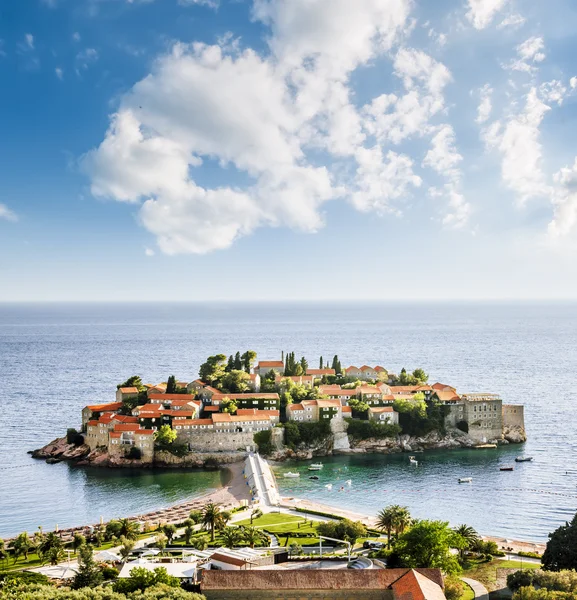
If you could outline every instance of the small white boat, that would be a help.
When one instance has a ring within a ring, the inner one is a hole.
[[[348,486],[352,486],[352,480],[350,479],[346,481],[346,483]]]
[[[296,478],[300,477],[300,473],[296,472],[288,472],[284,473],[284,475],[285,478]]]
[[[322,470],[323,466],[323,464],[321,463],[312,463],[308,468],[309,471],[318,471]]]
[[[531,462],[533,459],[533,457],[524,457],[520,456],[516,458],[515,461],[516,462],[520,463],[521,462]]]
[[[410,456],[409,459],[410,464],[417,466],[418,465],[418,461],[416,460],[415,456]]]
[[[470,483],[474,480],[473,479],[472,477],[461,477],[463,478],[459,478],[458,481],[460,483]]]
[[[325,488],[329,489],[327,490],[332,490],[332,486],[333,488],[332,484],[328,484],[324,486],[326,487]]]

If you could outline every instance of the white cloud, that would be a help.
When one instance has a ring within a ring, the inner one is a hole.
[[[490,117],[492,110],[492,98],[493,90],[489,84],[486,84],[480,91],[480,102],[478,106],[476,122],[482,124],[486,122]]]
[[[560,106],[567,94],[567,88],[558,80],[551,80],[553,81],[545,82],[539,86],[539,94],[545,102],[554,103]]]
[[[571,89],[576,89],[577,87],[577,77],[572,77],[570,80],[570,85]]]
[[[535,63],[539,63],[545,60],[546,56],[544,52],[545,47],[543,38],[541,37],[535,36],[528,39],[516,48],[518,57],[507,66],[512,70],[520,71],[529,73],[533,73],[536,70]]]
[[[18,220],[16,213],[15,213],[4,204],[0,203],[0,219],[3,219],[14,222]]]
[[[381,147],[377,145],[372,148],[359,148],[356,156],[358,164],[356,175],[358,190],[352,196],[351,200],[355,207],[363,212],[372,211],[382,214],[389,212],[399,212],[391,201],[407,198],[411,192],[411,188],[420,187],[422,182],[421,178],[413,173],[413,162],[410,157],[390,151],[384,157]]]
[[[542,166],[542,158],[543,152],[540,140],[540,127],[545,115],[550,109],[539,97],[537,89],[533,87],[526,96],[524,106],[520,111],[503,122],[496,121],[484,131],[484,139],[489,148],[497,149],[501,153],[502,159],[502,178],[508,187],[516,193],[518,200],[521,205],[531,198],[547,196],[551,188],[546,184]]]
[[[517,13],[512,13],[503,19],[503,20],[498,26],[499,30],[500,29],[508,27],[515,29],[520,27],[525,24],[526,20],[523,16]]]
[[[553,218],[549,225],[548,230],[549,234],[555,238],[563,237],[573,232],[577,229],[577,157],[572,167],[565,167],[559,170],[554,176],[555,190],[553,194],[552,201],[554,208],[554,213]]]
[[[25,35],[25,46],[30,50],[34,50],[35,46],[34,40],[34,36],[32,34],[28,33],[26,34]]]
[[[63,72],[62,68],[58,67],[56,69],[55,67],[55,72],[56,76],[59,80],[63,80]]]
[[[178,0],[178,4],[185,6],[192,5],[202,5],[206,6],[210,8],[217,9],[219,6],[219,0]]]
[[[468,8],[467,17],[476,29],[484,29],[492,22],[497,13],[503,9],[507,3],[507,0],[468,0]]]
[[[368,133],[375,136],[381,143],[390,142],[397,144],[413,136],[421,136],[431,132],[429,120],[444,108],[443,89],[451,80],[451,72],[441,63],[436,61],[422,51],[404,48],[399,51],[394,60],[395,74],[402,79],[407,93],[400,97],[394,94],[384,94],[376,98],[362,110],[365,118],[364,126]]]
[[[81,36],[78,32],[74,32],[76,33],[73,33],[72,38],[74,42],[78,42],[81,41]]]
[[[151,257],[155,255],[155,251],[153,249],[149,248],[145,248],[145,254],[147,257]]]

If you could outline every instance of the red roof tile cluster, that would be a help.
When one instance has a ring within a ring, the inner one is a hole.
[[[122,406],[122,402],[114,402],[110,403],[95,405],[88,405],[87,407],[91,412],[95,412],[114,411],[119,410]]]

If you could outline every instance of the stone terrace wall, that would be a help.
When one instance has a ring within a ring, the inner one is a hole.
[[[212,431],[202,431],[194,430],[192,431],[180,431],[178,435],[178,441],[182,443],[190,444],[191,450],[198,452],[213,452],[246,451],[247,446],[254,447],[254,432],[242,432],[220,433]]]
[[[525,429],[524,414],[524,405],[507,405],[503,404],[503,427],[514,428],[518,428]]]

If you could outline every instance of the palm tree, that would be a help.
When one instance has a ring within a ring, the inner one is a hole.
[[[223,527],[227,525],[230,520],[232,513],[228,511],[221,511],[220,515]]]
[[[465,524],[463,524],[453,529],[455,530],[453,531],[462,538],[465,542],[465,546],[459,549],[460,558],[463,560],[465,550],[473,548],[480,538],[478,534],[474,528]]]
[[[168,540],[168,543],[172,543],[172,541],[177,532],[177,527],[173,524],[164,524],[161,529],[162,531],[166,536]]]
[[[189,518],[196,524],[200,523],[202,521],[203,515],[202,511],[198,510],[195,510],[190,513]]]
[[[237,546],[241,539],[241,532],[238,527],[227,527],[222,530],[220,534],[225,546],[232,549],[236,544]]]
[[[210,531],[211,535],[211,542],[214,542],[215,536],[215,529],[221,521],[220,509],[215,503],[210,503],[205,506],[203,513],[202,520],[202,524]]]
[[[192,525],[186,525],[184,532],[185,543],[186,545],[190,545],[195,532],[194,526]]]
[[[394,531],[397,538],[410,525],[411,521],[410,513],[407,507],[403,507],[399,505],[391,505],[380,511],[377,516],[377,528],[387,532],[387,545],[390,549],[392,533]]]
[[[29,537],[27,532],[23,532],[17,536],[13,543],[13,548],[15,560],[14,562],[16,562],[21,554],[23,554],[26,561],[28,560],[28,555],[29,551],[33,546],[33,542]]]
[[[243,536],[244,540],[248,543],[250,548],[254,548],[255,544],[261,540],[261,534],[255,527],[249,526],[251,527],[245,527],[243,531]]]
[[[250,524],[252,527],[253,521],[253,519],[257,519],[261,517],[263,514],[262,510],[258,509],[260,508],[254,508],[250,515]]]
[[[168,542],[166,535],[162,534],[157,535],[155,543],[157,548],[159,549],[161,554],[162,554],[163,550],[165,549]]]
[[[205,535],[201,535],[194,538],[192,542],[192,546],[199,551],[203,551],[207,549],[208,543]]]
[[[118,528],[118,537],[123,536],[128,539],[137,539],[138,535],[140,531],[140,527],[138,523],[125,518],[118,520],[119,527]]]
[[[119,553],[124,562],[129,557],[134,547],[135,542],[124,537],[121,537],[120,540],[122,544],[119,550]]]

